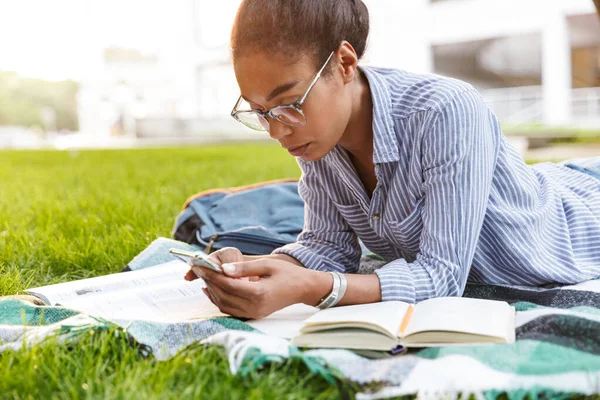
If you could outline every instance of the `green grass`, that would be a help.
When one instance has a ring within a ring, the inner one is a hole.
[[[503,133],[508,136],[525,136],[533,138],[539,137],[546,138],[552,138],[551,143],[570,143],[595,144],[600,143],[600,129],[583,128],[564,126],[548,126],[541,124],[522,124],[518,125],[502,124]]]
[[[169,235],[175,217],[188,195],[209,188],[234,186],[272,179],[300,176],[294,158],[274,145],[224,145],[199,148],[178,148],[143,150],[62,152],[42,151],[0,153],[0,295],[15,294],[31,286],[48,284],[117,272],[155,238]],[[279,399],[284,398],[336,398],[345,394],[352,396],[355,388],[331,385],[296,362],[270,366],[260,373],[242,378],[231,376],[222,349],[216,348],[193,347],[165,363],[143,357],[123,338],[107,332],[86,336],[76,344],[52,344],[0,354],[0,398],[34,399],[65,398],[229,398]]]

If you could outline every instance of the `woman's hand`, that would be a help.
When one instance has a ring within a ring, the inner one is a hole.
[[[233,316],[256,319],[265,317],[276,311],[293,304],[304,302],[311,302],[313,282],[317,280],[325,280],[327,286],[331,288],[333,279],[329,274],[301,268],[290,262],[266,258],[249,261],[228,261],[238,258],[233,252],[219,255],[215,252],[218,258],[214,261],[229,260],[221,265],[225,274],[220,274],[204,268],[193,267],[194,272],[205,281],[207,286],[204,291],[213,303],[223,312]]]
[[[229,263],[239,262],[244,260],[244,256],[239,249],[232,247],[227,247],[214,252],[209,255],[209,259],[214,262],[221,267],[222,264]],[[198,279],[199,275],[194,272],[194,268],[191,268],[186,274],[184,278],[189,281],[193,280]]]

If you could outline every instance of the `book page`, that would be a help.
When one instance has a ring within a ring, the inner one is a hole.
[[[245,322],[249,325],[269,335],[283,338],[290,339],[299,334],[302,327],[307,319],[319,311],[318,308],[309,306],[305,304],[300,303],[289,306],[270,315],[265,318],[257,320],[252,320]]]
[[[403,336],[406,336],[420,332],[433,331],[461,332],[470,334],[505,338],[513,321],[511,317],[512,308],[505,302],[457,297],[444,297],[429,299],[417,304],[412,317]]]
[[[157,285],[147,288],[137,288],[125,291],[120,291],[102,296],[93,296],[81,299],[71,299],[63,302],[64,306],[93,316],[111,320],[119,319],[167,322],[178,322],[215,317],[225,316],[208,298],[201,289],[206,285],[201,279],[193,281],[185,281],[180,276],[180,280]]]
[[[81,299],[90,296],[96,296],[123,290],[133,289],[139,287],[146,287],[161,283],[183,280],[184,275],[189,269],[189,265],[183,261],[179,260],[170,262],[139,270],[112,274],[108,275],[28,289],[26,292],[38,296],[51,305],[62,304],[66,301],[76,299]]]
[[[406,303],[397,301],[384,302],[356,305],[336,307],[320,311],[311,317],[306,322],[305,327],[312,331],[311,327],[334,325],[339,325],[360,327],[377,326],[387,333],[391,337],[396,338],[405,315],[410,305]]]

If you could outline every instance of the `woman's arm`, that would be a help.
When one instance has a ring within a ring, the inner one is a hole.
[[[364,275],[352,274],[346,274],[347,284],[347,288],[344,296],[337,305],[349,305],[371,303],[381,301],[381,292],[379,279],[377,275],[373,274]],[[330,273],[318,271],[318,275],[314,275],[310,278],[308,286],[310,289],[306,294],[302,301],[305,304],[315,306],[333,290],[333,279]]]
[[[303,268],[291,263],[271,258],[259,258],[254,260],[222,265],[225,274],[220,274],[204,268],[193,268],[196,275],[204,279],[207,286],[204,290],[206,294],[211,300],[223,312],[234,316],[258,319],[295,303],[303,303],[314,306],[318,304],[321,298],[327,296],[332,290],[332,276],[328,272],[318,271]],[[346,275],[348,282],[346,294],[340,304],[359,304],[381,301],[378,277],[374,275]],[[251,279],[240,279],[247,277]]]
[[[378,276],[374,274],[363,275],[355,274],[346,274],[347,284],[347,288],[344,296],[337,305],[365,304],[366,303],[378,302],[382,301],[380,284]],[[306,286],[308,289],[302,299],[302,303],[314,306],[320,303],[321,299],[327,296],[333,290],[333,278],[329,273],[321,271],[310,271],[315,273],[307,275]],[[244,261],[250,261],[268,258],[285,262],[290,263],[297,266],[304,267],[298,260],[286,254],[276,254],[265,256],[244,256]]]

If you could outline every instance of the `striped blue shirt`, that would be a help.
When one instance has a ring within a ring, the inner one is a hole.
[[[274,251],[292,256],[311,269],[356,273],[361,253],[358,238],[373,252],[385,259],[388,263],[377,271],[383,301],[398,300],[413,303],[433,297],[462,295],[466,282],[524,285],[539,285],[551,282],[574,283],[600,276],[600,180],[562,164],[544,163],[529,166],[506,140],[492,111],[473,87],[461,81],[432,75],[418,75],[392,69],[361,67],[369,82],[373,103],[374,160],[377,186],[370,198],[357,175],[346,151],[338,145],[321,160],[313,162],[298,161],[303,173],[299,183],[299,193],[305,203],[305,225],[296,242]]]

